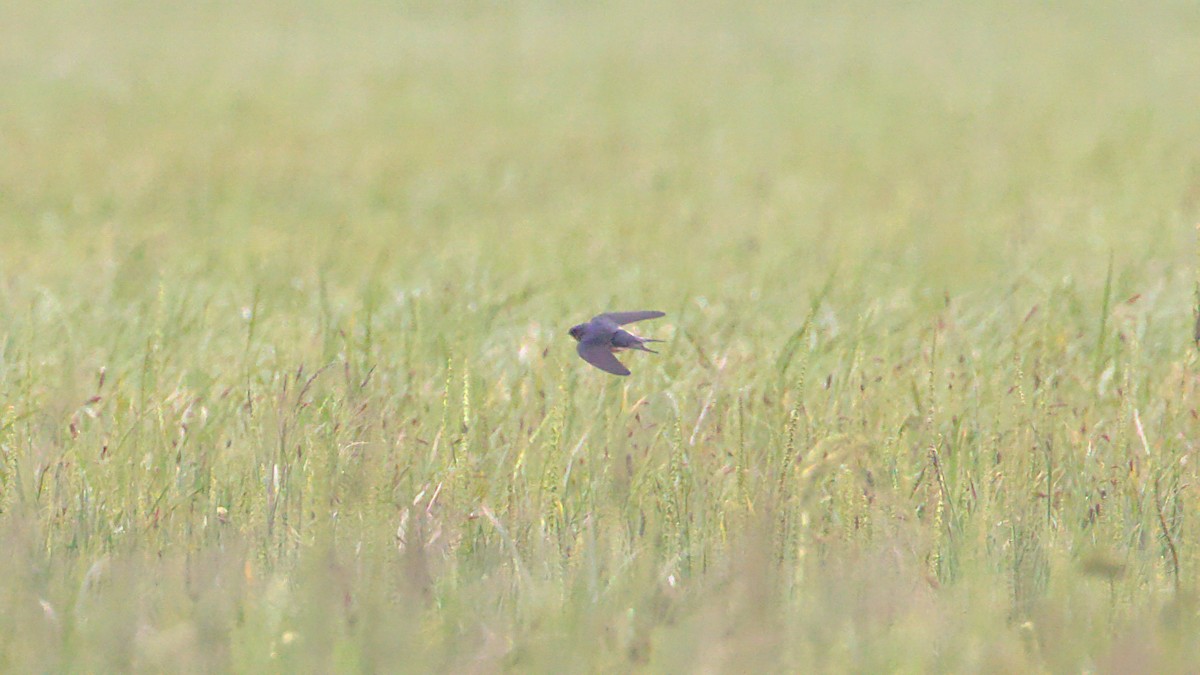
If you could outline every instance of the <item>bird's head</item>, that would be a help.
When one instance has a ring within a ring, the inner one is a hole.
[[[581,340],[586,329],[586,324],[580,324],[573,327],[569,330],[569,335],[577,341]]]

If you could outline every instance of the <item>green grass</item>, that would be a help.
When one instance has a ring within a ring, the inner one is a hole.
[[[1196,448],[1200,375],[1194,336],[1200,207],[1200,12],[1191,2],[875,2],[739,3],[22,2],[0,4],[0,636],[0,670],[17,672],[224,671],[249,672],[1168,672],[1192,669],[1200,624],[1200,521]],[[603,309],[667,310],[638,329],[665,340],[660,355],[632,354],[632,377],[612,378],[579,361],[565,329]]]

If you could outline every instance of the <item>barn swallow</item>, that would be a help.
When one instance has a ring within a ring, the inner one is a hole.
[[[626,349],[636,349],[653,353],[658,353],[644,346],[648,342],[662,342],[658,340],[636,336],[620,328],[621,325],[644,320],[663,317],[666,313],[659,311],[632,311],[607,313],[596,316],[586,323],[577,325],[570,329],[569,334],[579,343],[577,349],[579,356],[592,365],[613,375],[626,376],[631,372],[614,356],[614,352]]]

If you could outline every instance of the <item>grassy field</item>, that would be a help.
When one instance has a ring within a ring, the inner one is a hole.
[[[103,2],[18,0],[0,4],[0,664],[4,672],[232,671],[237,672],[1193,672],[1200,629],[1200,361],[1193,339],[1200,187],[1200,12],[1193,2],[714,2]],[[631,378],[613,378],[580,362],[566,328],[604,309],[664,309],[640,331],[667,340],[660,355],[633,354]]]

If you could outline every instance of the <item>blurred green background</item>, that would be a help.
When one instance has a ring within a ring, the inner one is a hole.
[[[0,5],[0,453],[0,524],[6,540],[0,666],[7,670],[626,671],[668,672],[1188,670],[1197,629],[1195,304],[1200,171],[1200,7],[1191,2],[592,2],[16,2]],[[660,356],[630,355],[633,377],[617,381],[579,362],[565,329],[599,311],[647,308],[669,312],[640,330],[669,340]]]

